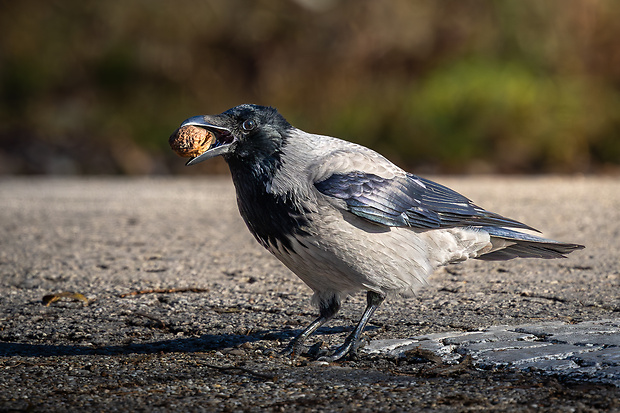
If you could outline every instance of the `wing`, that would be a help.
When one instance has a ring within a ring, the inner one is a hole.
[[[404,226],[428,229],[473,226],[486,226],[534,229],[522,223],[485,210],[475,205],[469,199],[446,187],[429,180],[408,173],[398,174],[389,178],[384,178],[375,174],[357,171],[335,173],[315,184],[316,189],[324,195],[342,200],[346,203],[347,209],[354,214],[376,223],[388,226]]]

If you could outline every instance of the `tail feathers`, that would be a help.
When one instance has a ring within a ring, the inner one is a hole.
[[[490,227],[486,227],[482,229],[490,233],[493,247],[489,252],[476,258],[483,260],[507,260],[515,258],[542,258],[546,259],[557,258],[565,258],[565,254],[568,254],[576,250],[583,249],[583,245],[561,242],[530,235],[515,231],[502,228]]]

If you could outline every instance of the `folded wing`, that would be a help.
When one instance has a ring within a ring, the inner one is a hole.
[[[323,181],[315,183],[315,187],[324,195],[344,200],[350,212],[376,223],[388,226],[405,226],[428,229],[474,226],[493,226],[534,229],[525,224],[480,208],[462,195],[446,187],[426,179],[408,173],[388,179],[372,174],[356,171],[344,173],[335,173]]]
[[[518,232],[508,228],[536,230],[529,226],[520,222],[480,208],[467,198],[453,190],[429,180],[407,173],[387,178],[360,171],[352,171],[343,173],[335,173],[323,180],[315,183],[316,189],[323,195],[344,201],[349,212],[380,225],[432,229],[463,227],[468,227],[489,232],[491,239],[502,240],[497,244],[501,246],[478,258],[487,260],[504,260],[518,257],[557,258],[574,250],[584,248],[580,245],[564,243]]]

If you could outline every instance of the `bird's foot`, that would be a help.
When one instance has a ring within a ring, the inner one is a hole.
[[[294,339],[289,342],[289,343],[284,350],[282,350],[280,354],[283,356],[289,356],[293,357],[302,353],[303,351],[303,347],[304,347],[302,343],[296,342],[298,341]]]
[[[319,361],[323,361],[332,362],[345,360],[356,360],[358,356],[357,351],[359,349],[360,345],[359,341],[355,340],[351,340],[347,338],[342,346],[341,346],[332,354],[327,356],[323,356],[318,358]]]
[[[319,341],[314,344],[308,348],[307,352],[304,354],[311,358],[318,359],[320,355],[325,354],[326,354],[326,350],[321,349],[323,345],[323,341]]]
[[[284,356],[288,356],[295,357],[301,355],[311,358],[316,358],[320,355],[325,353],[325,350],[320,350],[323,345],[323,341],[319,341],[306,349],[302,343],[295,343],[293,339],[287,346],[280,354]]]

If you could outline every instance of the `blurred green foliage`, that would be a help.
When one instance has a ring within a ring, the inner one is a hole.
[[[411,170],[426,172],[485,172],[525,173],[558,172],[617,172],[620,165],[620,29],[620,2],[613,0],[549,0],[545,1],[423,0],[206,0],[62,1],[0,1],[0,173],[198,173],[225,169],[220,161],[201,168],[188,168],[167,148],[167,138],[184,118],[203,113],[218,113],[242,102],[276,106],[295,125],[310,132],[334,135],[372,147]]]

